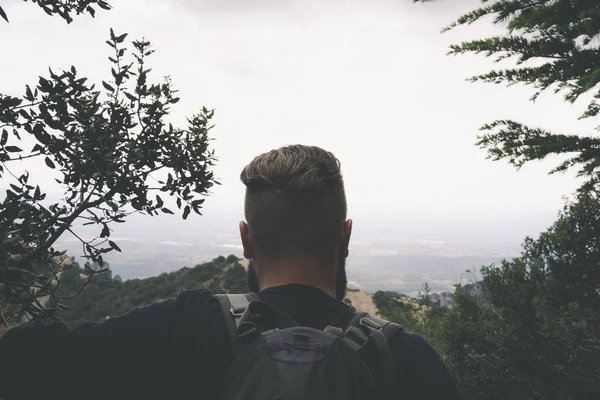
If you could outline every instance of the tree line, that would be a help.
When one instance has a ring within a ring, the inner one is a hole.
[[[574,200],[567,203],[554,224],[537,238],[525,238],[521,256],[498,264],[482,267],[480,272],[485,294],[474,294],[468,285],[458,285],[453,295],[455,305],[451,308],[444,308],[433,302],[426,291],[414,302],[405,303],[379,291],[373,298],[383,316],[401,324],[407,329],[421,334],[432,342],[452,369],[467,399],[589,399],[600,398],[600,240],[600,201],[597,196],[582,194]]]
[[[245,293],[249,291],[245,269],[239,264],[237,256],[231,255],[227,257],[220,256],[209,262],[202,263],[190,268],[185,267],[175,271],[148,278],[123,280],[109,269],[90,277],[86,275],[85,270],[75,262],[61,277],[60,284],[57,290],[57,296],[72,298],[66,302],[67,308],[59,312],[57,316],[70,327],[74,327],[82,323],[97,322],[123,314],[135,308],[172,298],[182,291],[195,290],[202,288],[208,289],[215,293]],[[72,296],[80,292],[78,296]],[[85,286],[85,290],[80,290]]]

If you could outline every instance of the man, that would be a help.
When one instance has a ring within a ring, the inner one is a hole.
[[[184,398],[215,399],[232,357],[224,318],[215,297],[207,290],[181,292],[175,299],[152,304],[97,324],[85,324],[70,330],[60,324],[15,328],[7,332],[0,342],[0,397],[13,398],[96,398],[175,399]],[[346,218],[346,199],[339,161],[329,152],[317,147],[295,145],[277,149],[256,157],[240,174],[245,187],[245,221],[239,224],[244,256],[252,261],[249,276],[250,287],[258,293],[260,301],[273,305],[303,325],[318,329],[331,325],[345,327],[353,315],[351,308],[340,300],[344,297],[346,280],[345,265],[353,222]],[[436,351],[420,336],[399,331],[390,339],[399,387],[403,389],[397,398],[449,400],[461,398],[455,382]]]

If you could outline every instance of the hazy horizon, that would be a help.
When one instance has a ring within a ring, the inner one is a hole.
[[[349,279],[358,283],[361,288],[370,292],[378,290],[396,290],[415,295],[426,280],[435,292],[452,290],[452,286],[462,280],[471,278],[465,271],[518,255],[522,241],[526,235],[535,237],[553,221],[555,214],[533,214],[526,222],[519,216],[500,215],[493,219],[474,221],[454,221],[450,220],[409,218],[394,220],[364,216],[354,218],[354,226],[347,265]],[[122,224],[111,237],[124,252],[110,252],[105,258],[114,274],[126,279],[143,278],[203,263],[219,256],[233,254],[242,258],[242,253],[237,224],[241,217],[233,213],[227,215],[208,213],[186,229],[179,218],[174,216],[162,216],[154,217],[136,216],[126,224]],[[75,238],[66,236],[56,246],[69,249],[69,255],[80,257],[81,248]],[[96,231],[88,231],[91,236]]]

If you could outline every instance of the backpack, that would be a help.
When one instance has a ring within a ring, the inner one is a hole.
[[[301,326],[292,318],[273,306],[260,301],[256,295],[252,294],[219,294],[215,295],[221,307],[231,343],[233,358],[226,373],[218,398],[222,400],[330,400],[371,399],[384,396],[394,397],[399,395],[394,386],[397,381],[396,369],[388,341],[395,332],[402,328],[398,325],[368,314],[355,312],[347,328],[328,326],[323,330]]]

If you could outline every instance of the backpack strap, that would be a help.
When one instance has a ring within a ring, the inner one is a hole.
[[[261,334],[267,334],[282,329],[299,326],[299,324],[291,317],[271,304],[265,303],[259,300],[251,303],[241,317],[237,336],[239,341]]]
[[[390,340],[395,333],[399,330],[404,330],[401,326],[397,324],[383,319],[372,315],[367,313],[362,318],[361,323],[370,327],[371,328],[381,331],[385,336],[388,341]]]
[[[360,313],[356,312],[353,316],[345,332],[344,340],[352,346],[361,356],[370,367],[369,369],[378,375],[378,381],[383,383],[382,391],[392,393],[397,381],[396,370],[392,352],[389,341],[396,331],[403,329],[400,325],[382,319],[371,315],[367,313]]]
[[[258,300],[258,296],[252,292],[247,294],[216,294],[214,295],[219,304],[228,333],[230,339],[230,343],[233,348],[237,348],[237,329],[240,323],[240,319],[250,302]]]

